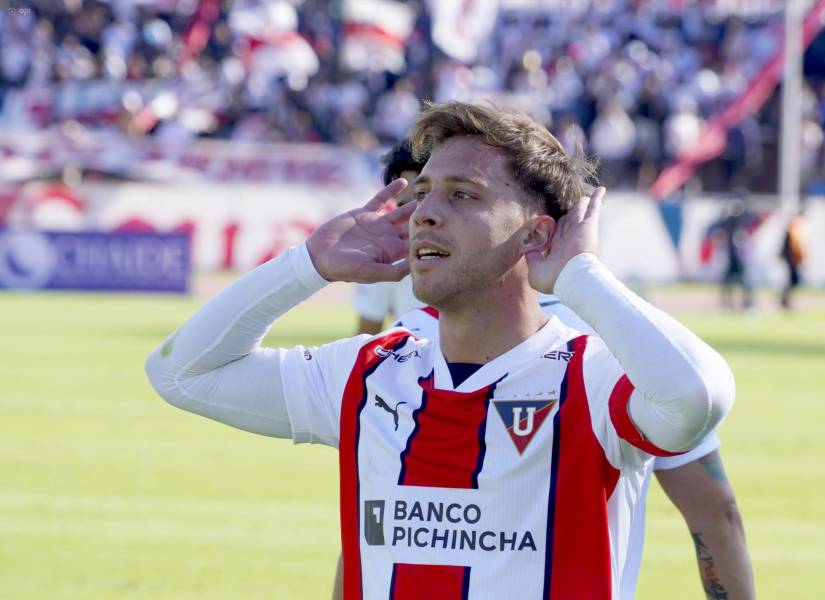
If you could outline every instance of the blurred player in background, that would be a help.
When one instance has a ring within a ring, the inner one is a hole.
[[[726,263],[725,272],[721,281],[721,296],[723,308],[730,309],[735,308],[734,295],[735,287],[741,287],[742,293],[742,310],[750,310],[753,305],[753,288],[748,270],[748,260],[750,253],[750,233],[754,226],[756,219],[748,209],[746,192],[740,191],[737,197],[732,200],[726,208],[726,215],[710,227],[710,232],[719,239],[720,246],[724,246],[726,253]]]
[[[781,305],[786,310],[791,309],[791,294],[798,286],[800,282],[800,275],[799,270],[807,255],[807,243],[802,212],[790,218],[787,225],[780,255],[788,270],[788,283],[783,289],[780,299]]]
[[[385,282],[370,284],[356,284],[354,295],[354,308],[359,316],[358,333],[373,335],[383,331],[386,318],[391,315],[395,318],[423,305],[413,294],[411,280],[409,275],[399,282]],[[408,185],[399,195],[396,200],[398,206],[402,206],[412,200],[413,181],[424,166],[414,159],[408,141],[404,140],[382,157],[385,167],[383,173],[383,182],[385,186],[399,178],[406,180]]]
[[[724,419],[735,393],[731,370],[717,353],[673,319],[636,296],[613,277],[596,257],[599,215],[604,188],[583,198],[588,166],[569,156],[547,130],[527,117],[453,101],[428,108],[418,119],[411,135],[415,155],[428,159],[414,186],[416,205],[381,211],[406,184],[394,181],[366,204],[321,224],[304,243],[249,273],[199,310],[147,358],[146,370],[155,389],[171,404],[252,432],[339,448],[345,599],[359,598],[618,598],[632,520],[651,456],[679,454],[698,445]],[[416,296],[439,310],[439,344],[417,339],[403,327],[375,337],[357,336],[315,348],[266,349],[259,346],[272,322],[331,281],[398,281],[411,270]],[[541,313],[536,292],[554,293],[601,336],[586,336]]]

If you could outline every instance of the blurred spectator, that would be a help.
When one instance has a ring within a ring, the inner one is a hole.
[[[729,203],[724,217],[710,227],[710,233],[726,251],[726,267],[721,283],[722,306],[727,309],[735,308],[733,295],[736,287],[740,287],[742,292],[742,299],[741,308],[746,311],[753,307],[753,289],[747,267],[750,248],[750,234],[756,223],[756,218],[749,211],[746,203],[747,193],[741,192],[739,196]]]
[[[419,102],[414,92],[412,82],[408,79],[400,78],[390,90],[386,92],[378,99],[376,109],[373,129],[386,143],[405,138],[408,130],[414,121],[420,109]]]
[[[703,122],[701,118],[697,113],[697,107],[695,102],[690,96],[683,96],[675,101],[675,110],[666,117],[664,124],[664,144],[665,156],[671,159],[675,158],[683,151],[694,146],[699,138]]]
[[[802,145],[800,158],[802,182],[807,182],[813,179],[822,168],[822,153],[825,142],[825,133],[823,127],[821,99],[812,87],[806,85],[803,95],[803,113],[801,129],[801,139]]]
[[[393,0],[408,7],[414,16],[401,67],[391,74],[347,63],[338,55],[346,34],[343,13],[325,0],[194,0],[185,3],[161,0],[26,0],[30,10],[0,13],[0,123],[16,128],[49,127],[72,119],[91,127],[118,127],[133,134],[169,136],[179,141],[202,135],[262,140],[317,141],[356,145],[365,149],[402,139],[421,99],[489,100],[496,104],[518,106],[541,119],[566,143],[602,155],[605,182],[626,187],[647,186],[670,158],[695,142],[704,122],[742,92],[778,48],[782,11],[737,15],[707,8],[705,4],[616,0],[548,3],[542,10],[521,2],[518,9],[502,8],[490,37],[479,46],[474,63],[465,64],[443,53],[431,38],[431,16],[424,0]],[[780,121],[771,101],[761,113],[730,131],[726,152],[697,175],[706,187],[729,190],[756,174],[763,188],[775,187],[775,173],[763,165],[774,163],[776,150],[772,141]],[[807,90],[804,162],[806,182],[825,186],[822,143],[825,114],[825,72]],[[75,85],[93,81],[97,87],[92,95]],[[206,39],[195,45],[191,30],[205,31]],[[219,8],[213,19],[203,7],[213,3]]]
[[[616,94],[606,101],[596,117],[590,129],[590,137],[591,149],[601,160],[601,182],[610,187],[614,187],[627,182],[627,165],[637,143],[637,136],[636,127],[622,105]]]
[[[573,115],[566,115],[561,118],[557,128],[557,137],[567,153],[573,153],[578,151],[587,152],[588,150],[586,134],[578,122]]]
[[[807,242],[801,210],[800,213],[792,217],[787,224],[780,256],[787,266],[788,270],[788,282],[783,289],[780,299],[782,307],[788,311],[791,307],[791,297],[793,292],[800,283],[800,266],[804,262],[807,252]]]

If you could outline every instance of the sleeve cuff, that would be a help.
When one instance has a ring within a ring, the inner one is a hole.
[[[628,406],[634,387],[626,375],[623,375],[615,385],[609,399],[609,413],[612,424],[620,438],[635,447],[656,457],[673,457],[682,454],[678,452],[669,452],[658,447],[649,441],[636,426],[631,419]]]
[[[315,267],[310,256],[306,243],[288,249],[290,264],[297,279],[310,294],[318,291],[330,283],[322,277]]]
[[[653,467],[655,471],[675,469],[702,458],[720,447],[720,441],[716,433],[711,433],[695,448],[680,455],[672,457],[657,457]]]

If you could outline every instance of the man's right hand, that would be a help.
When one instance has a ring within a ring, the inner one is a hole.
[[[307,247],[314,266],[321,276],[328,281],[344,281],[368,283],[383,281],[398,281],[409,273],[409,265],[407,260],[408,244],[408,221],[416,206],[413,202],[385,213],[380,212],[387,202],[394,199],[407,185],[403,178],[399,178],[388,185],[362,207],[351,210],[330,220],[319,227],[307,240]]]

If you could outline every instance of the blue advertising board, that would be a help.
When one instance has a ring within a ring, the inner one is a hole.
[[[0,229],[0,288],[38,290],[141,291],[183,293],[187,292],[191,267],[189,234],[74,232],[59,232]]]

